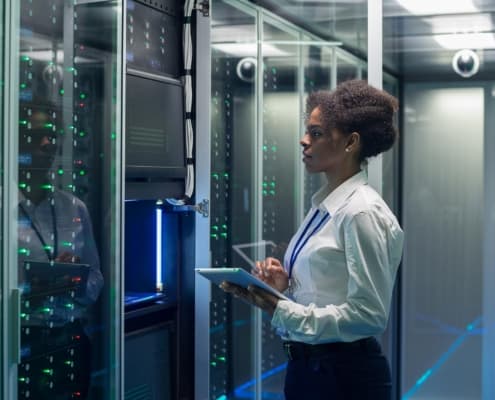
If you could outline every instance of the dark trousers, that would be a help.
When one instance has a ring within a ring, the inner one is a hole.
[[[328,347],[328,351],[306,352],[302,351],[288,362],[284,391],[286,400],[298,400],[302,399],[321,400],[391,400],[391,376],[388,362],[382,352],[379,344],[373,337],[349,344],[345,343],[339,343]]]

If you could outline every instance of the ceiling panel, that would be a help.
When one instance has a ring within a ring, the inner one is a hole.
[[[495,72],[495,23],[495,1],[491,0],[383,0],[384,27],[384,62],[388,71],[403,78],[413,80],[442,79],[462,79],[453,72],[452,59],[455,53],[462,48],[474,49],[480,58],[480,72],[469,79],[485,79]],[[367,0],[357,0],[335,1],[331,0],[255,0],[251,2],[261,5],[303,27],[327,40],[335,40],[343,42],[343,47],[360,57],[365,57],[367,50]],[[423,8],[417,9],[420,4]],[[409,10],[414,10],[418,15]]]

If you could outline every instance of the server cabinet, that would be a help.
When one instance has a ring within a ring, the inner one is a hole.
[[[5,82],[6,98],[5,111],[9,118],[4,125],[5,161],[4,198],[4,288],[9,295],[6,310],[9,329],[3,342],[9,353],[4,359],[4,399],[120,399],[121,327],[120,236],[121,172],[121,6],[119,1],[76,1],[52,0],[44,1],[22,0],[5,2],[7,21],[6,37],[8,46]]]

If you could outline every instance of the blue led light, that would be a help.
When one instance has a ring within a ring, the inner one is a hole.
[[[406,400],[410,399],[431,376],[440,369],[455,352],[465,341],[468,338],[473,335],[473,331],[475,327],[481,323],[482,319],[480,316],[471,323],[467,325],[466,329],[451,345],[446,352],[443,353],[433,365],[433,366],[426,371],[416,382],[413,387],[404,394],[401,399]]]
[[[163,289],[162,274],[162,211],[160,207],[157,207],[156,210],[156,285],[156,289],[160,291]]]
[[[252,393],[248,389],[256,384],[256,379],[253,379],[237,387],[234,391],[236,397],[243,398],[252,398]],[[285,370],[287,366],[287,363],[284,363],[266,372],[261,375],[261,379],[262,381],[272,376]],[[267,399],[284,399],[283,395],[280,393],[273,393],[263,392],[262,398]]]

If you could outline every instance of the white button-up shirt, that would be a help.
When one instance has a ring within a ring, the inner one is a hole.
[[[403,243],[403,233],[395,217],[378,193],[368,185],[366,173],[361,171],[330,192],[327,186],[320,189],[312,198],[312,207],[302,224],[290,243],[283,263],[290,277],[290,287],[288,291],[293,301],[280,300],[273,315],[272,324],[284,339],[312,344],[341,341],[347,342],[379,334],[385,329],[388,319],[395,277],[401,259]]]

